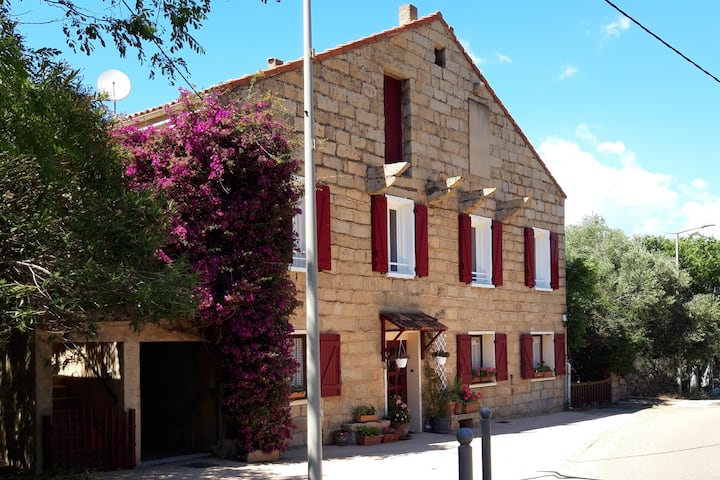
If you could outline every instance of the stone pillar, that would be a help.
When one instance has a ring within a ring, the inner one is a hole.
[[[122,348],[123,356],[122,360],[123,406],[124,410],[135,409],[136,413],[136,436],[135,440],[136,450],[135,454],[137,462],[140,463],[141,459],[141,402],[140,379],[140,342],[136,341],[125,341]]]

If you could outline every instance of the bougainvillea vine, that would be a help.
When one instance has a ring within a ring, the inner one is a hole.
[[[199,103],[197,98],[184,93],[176,106],[167,110],[168,122],[157,127],[141,128],[126,125],[115,132],[128,155],[126,173],[135,187],[152,190],[165,201],[172,221],[172,236],[158,255],[169,263],[183,254],[202,278],[196,293],[199,301],[199,322],[217,344],[224,389],[224,411],[228,426],[228,438],[237,437],[239,451],[284,449],[292,429],[288,400],[290,389],[289,379],[295,368],[292,353],[290,317],[297,303],[295,286],[286,273],[293,249],[292,221],[300,193],[292,180],[299,164],[291,155],[288,130],[278,119],[269,100],[232,99],[211,96]]]

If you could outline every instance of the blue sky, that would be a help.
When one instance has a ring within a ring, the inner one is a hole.
[[[719,224],[702,232],[720,238],[720,145],[717,141],[720,85],[618,13],[603,0],[578,0],[434,1],[415,1],[420,18],[439,10],[568,195],[566,206],[566,224],[576,224],[585,214],[601,214],[610,226],[631,234],[662,234],[708,224]],[[196,36],[207,54],[184,53],[195,87],[201,89],[263,69],[269,56],[291,61],[303,57],[302,1],[215,0],[210,18]],[[614,0],[615,4],[714,75],[720,77],[720,1]],[[399,6],[408,1],[382,0],[351,2],[316,0],[312,2],[313,46],[318,52],[397,26]],[[132,54],[122,60],[111,48],[98,48],[92,56],[66,54],[69,63],[82,71],[88,85],[95,87],[98,76],[107,69],[120,69],[131,78],[132,92],[116,106],[119,112],[132,113],[176,99],[179,83],[172,87],[161,75],[149,81],[147,67],[140,66]],[[64,46],[60,27],[56,24],[21,26],[29,46]],[[20,21],[56,18],[58,14],[41,9],[39,0],[27,0],[13,4]]]

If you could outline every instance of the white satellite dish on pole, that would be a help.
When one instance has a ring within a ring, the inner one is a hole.
[[[131,88],[130,80],[126,74],[118,70],[111,69],[103,72],[99,77],[97,83],[98,91],[107,95],[108,99],[113,101],[114,109],[114,113],[116,113],[116,102],[125,98],[129,95]]]

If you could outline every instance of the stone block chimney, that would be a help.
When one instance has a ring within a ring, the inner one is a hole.
[[[411,4],[408,4],[400,6],[399,11],[399,22],[400,26],[405,25],[414,21],[418,19],[417,12],[417,7]]]

